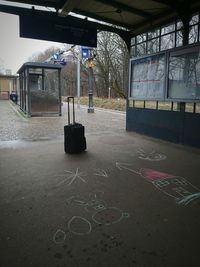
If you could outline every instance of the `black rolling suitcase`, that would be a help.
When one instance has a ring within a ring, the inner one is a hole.
[[[86,150],[86,146],[85,129],[83,125],[75,122],[75,116],[74,101],[74,97],[69,97],[67,98],[68,108],[68,125],[65,125],[64,128],[64,147],[65,153],[71,153],[69,154],[75,153],[79,153],[85,150]],[[74,122],[70,123],[70,107],[69,102],[70,104],[70,99],[72,99],[72,103],[73,113],[72,117],[73,121]]]

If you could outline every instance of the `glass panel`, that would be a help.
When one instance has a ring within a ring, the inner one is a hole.
[[[146,33],[136,36],[136,40],[138,44],[139,43],[146,41]]]
[[[144,108],[144,101],[135,101],[134,106],[136,108]]]
[[[164,27],[161,28],[161,35],[163,35],[171,32],[175,30],[175,24],[171,24],[169,25],[168,25]]]
[[[41,74],[42,76],[42,69],[40,68],[29,68],[29,74]]]
[[[194,103],[186,103],[185,110],[187,112],[192,112],[193,114],[194,110]]]
[[[197,14],[193,16],[190,21],[190,25],[193,25],[198,23],[199,21],[199,15]]]
[[[196,103],[196,113],[200,113],[200,103]]]
[[[198,40],[198,25],[194,26],[193,25],[190,29],[189,36],[189,44],[196,43]]]
[[[148,40],[147,53],[149,54],[159,52],[159,38],[155,38],[157,39],[153,39],[149,41]]]
[[[40,87],[42,87],[41,80],[41,75],[35,74],[29,74],[29,87],[30,91],[39,90],[43,89]]]
[[[131,45],[134,45],[135,43],[135,37],[131,38]]]
[[[170,98],[179,99],[192,99],[190,100],[200,99],[200,53],[196,51],[188,53],[186,53],[181,55],[173,56],[170,57],[169,66],[169,89],[168,93]]]
[[[154,56],[151,56],[141,59],[136,60],[132,62],[131,77],[131,95],[129,95],[135,99],[155,99],[160,99],[164,97],[165,65],[165,56],[163,55],[158,55]]]
[[[160,33],[160,30],[158,29],[153,30],[155,31],[149,31],[148,34],[148,39],[150,39],[158,37]]]
[[[157,104],[156,101],[146,101],[145,106],[145,108],[152,109],[156,109]]]
[[[171,110],[171,102],[160,102],[159,100],[158,105],[158,109],[161,110]]]
[[[142,43],[142,44],[137,45],[136,56],[139,56],[147,54],[146,53],[146,43]]]
[[[59,111],[59,98],[58,77],[58,70],[45,70],[47,69],[43,70],[43,75],[38,75],[34,74],[30,75],[32,76],[31,96],[31,112],[34,113],[58,113]]]
[[[181,30],[179,31],[177,31],[176,34],[176,47],[182,46],[183,44],[183,35]]]
[[[175,45],[175,33],[170,33],[172,34],[165,35],[161,37],[161,50],[166,50],[174,47]]]
[[[131,57],[135,57],[136,55],[136,49],[134,45],[132,48],[131,46],[131,50],[130,53]]]
[[[183,24],[182,21],[177,21],[177,30],[179,30],[183,28]]]

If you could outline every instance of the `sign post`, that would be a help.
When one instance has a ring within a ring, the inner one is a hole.
[[[77,106],[79,110],[80,108],[80,59],[78,54],[77,59],[77,99],[78,101]]]
[[[95,66],[93,62],[93,57],[95,57],[91,55],[92,48],[86,47],[82,47],[82,51],[81,53],[83,58],[87,59],[88,63],[88,70],[89,68],[88,75],[88,113],[94,113],[93,100],[93,67]]]

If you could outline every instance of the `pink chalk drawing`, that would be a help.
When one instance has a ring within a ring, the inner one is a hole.
[[[198,199],[200,199],[200,189],[195,186],[182,177],[176,176],[163,172],[147,168],[142,168],[138,171],[135,170],[131,168],[129,164],[125,164],[119,163],[117,161],[116,166],[119,170],[127,170],[135,174],[139,175],[156,187],[157,189],[161,191],[165,194],[175,199],[177,204],[186,205],[187,205],[194,201]]]
[[[146,179],[152,181],[156,180],[165,179],[173,178],[176,177],[170,174],[158,171],[151,169],[146,168],[142,168],[141,170],[140,168],[140,174]]]

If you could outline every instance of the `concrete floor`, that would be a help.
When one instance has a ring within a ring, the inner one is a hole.
[[[199,253],[200,249],[200,181],[199,176],[200,150],[154,139],[125,131],[125,113],[96,110],[94,114],[88,114],[87,109],[83,107],[76,111],[77,121],[82,123],[86,127],[87,151],[76,155],[64,154],[63,127],[67,120],[66,105],[63,106],[63,117],[44,118],[24,118],[18,113],[15,105],[7,101],[0,101],[0,254],[0,267],[26,267],[30,266],[45,267],[125,267],[133,266],[142,267],[200,267]]]

